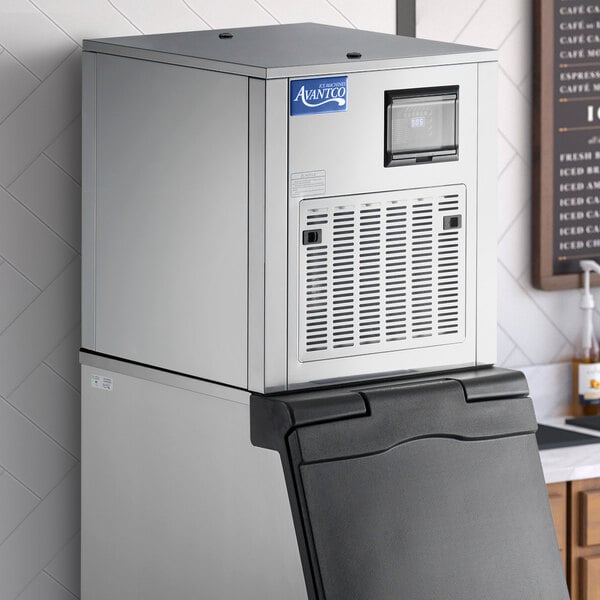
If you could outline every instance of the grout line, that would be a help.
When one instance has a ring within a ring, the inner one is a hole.
[[[72,118],[56,136],[45,146],[43,148],[40,154],[45,153],[63,134],[66,130],[74,124],[77,120],[81,118],[82,115],[80,111],[76,116]]]
[[[524,276],[528,269],[529,265],[527,264],[526,264],[519,273],[515,275],[516,280],[520,280],[520,278]],[[508,265],[504,262],[500,256],[497,257],[497,262],[498,262],[508,271],[512,273],[512,271]]]
[[[15,322],[33,303],[40,295],[44,291],[37,287],[38,293],[33,297],[31,301],[24,306],[18,313],[4,328],[0,329],[0,336],[12,326]],[[19,274],[21,272],[17,271]]]
[[[11,52],[6,48],[4,46],[3,51],[5,52],[10,56],[20,65],[29,72],[32,76],[36,78],[39,83],[40,83],[44,80],[35,73],[20,60]]]
[[[506,330],[506,329],[499,324],[497,326],[515,346],[509,353],[504,360],[507,360],[514,351],[515,349],[519,349],[526,358],[533,364],[535,363],[513,338]]]
[[[481,4],[480,4],[470,17],[465,24],[454,38],[453,40],[455,43],[458,39],[466,29],[480,11],[486,2],[488,0],[482,0]]]
[[[506,43],[508,39],[517,28],[521,25],[522,21],[522,19],[518,19],[514,26],[511,28],[505,37],[501,42],[498,47],[499,51],[505,43]]]
[[[22,100],[15,106],[7,116],[0,120],[0,128],[4,122],[12,116],[48,79],[79,50],[76,49],[68,55],[46,78],[41,84],[37,86]],[[70,121],[69,121],[66,126],[41,150],[44,151],[57,140],[64,131],[66,129],[80,116],[78,115]],[[39,155],[36,155],[25,167],[22,171],[7,184],[6,187],[10,187],[37,159]]]
[[[50,440],[60,447],[64,451],[68,454],[75,460],[78,462],[81,462],[79,458],[55,439],[31,418],[28,416],[21,410],[12,402],[8,399],[1,395],[0,394],[0,399],[2,399],[24,418],[28,421],[37,429]],[[13,394],[28,378],[26,378],[18,387],[13,390],[9,396]],[[31,376],[40,365],[37,365],[33,372],[29,375]]]
[[[8,189],[1,185],[0,184],[0,188],[10,196],[20,205],[27,211],[38,221],[52,233],[65,243],[68,247],[78,254],[80,254],[80,251],[52,228],[51,226],[46,223],[31,209],[26,205],[18,198]],[[36,157],[36,161],[40,157]]]
[[[527,81],[527,80],[531,78],[531,73],[529,70],[526,74],[518,84],[519,90]]]
[[[508,352],[504,358],[505,359],[499,360],[498,355],[497,357],[498,365],[501,365],[512,353],[516,347],[516,343],[506,334],[501,326],[497,324],[497,330],[501,330],[504,335],[508,338],[512,345],[512,347]],[[498,344],[497,342],[497,346],[496,350],[498,350]]]
[[[569,347],[569,353],[572,357],[573,356],[574,350],[574,346],[572,343],[568,342],[567,343],[562,345],[553,357],[551,363],[551,364],[559,362],[566,362],[563,360],[559,360],[559,358],[563,351],[566,347]]]
[[[47,577],[53,581],[69,594],[74,600],[77,598],[70,590],[55,577],[44,568],[41,572],[43,572]],[[74,535],[69,541],[68,544],[75,537]],[[49,562],[47,566],[50,564]],[[77,535],[79,534],[74,534]]]
[[[508,232],[527,209],[528,207],[527,202],[524,202],[522,207],[515,216],[509,223],[504,231],[498,239],[497,237],[497,246],[501,243],[508,233]]]
[[[518,156],[523,161],[525,165],[527,165],[531,163],[531,159],[526,159],[523,155],[519,150],[511,141],[503,131],[499,128],[498,127],[498,131],[502,136],[503,138],[511,148]]]
[[[28,0],[30,4],[31,4],[51,22],[64,34],[76,44],[81,49],[81,44],[74,38],[43,10],[32,0]]]
[[[502,267],[513,280],[536,306],[549,322],[560,336],[562,337],[565,342],[569,342],[569,339],[565,335],[560,328],[554,321],[547,313],[544,308],[540,305],[524,286],[519,279],[516,279],[510,271],[502,264]]]
[[[281,24],[281,22],[258,0],[254,0],[255,4],[256,4],[265,12],[275,20],[275,22]]]
[[[502,364],[506,364],[510,360],[512,356],[518,352],[520,352],[526,359],[530,363],[527,365],[519,364],[518,367],[525,366],[533,366],[534,364],[525,354],[519,346],[517,344],[505,359]]]
[[[27,377],[29,377],[41,362],[45,362],[46,360],[58,346],[62,344],[68,336],[72,332],[73,328],[71,328],[68,333],[63,336],[58,342],[42,359],[32,370],[25,374],[17,385],[13,389],[8,391],[6,395],[9,396],[20,386]],[[75,256],[57,275],[45,288],[44,292],[66,272],[74,262],[78,260],[79,256]],[[37,297],[39,298],[42,294]]]
[[[37,289],[40,293],[44,290],[35,283],[26,275],[19,270],[9,259],[4,256],[0,257],[26,280]]]
[[[516,150],[515,152],[513,148],[510,149],[514,152],[510,158],[498,173],[496,178],[500,179],[508,168],[515,158],[517,158],[517,155]]]
[[[39,365],[43,364],[50,370],[75,392],[79,395],[81,394],[81,391],[78,389],[55,369],[49,364],[47,362],[43,361]],[[72,333],[73,329],[71,332]]]
[[[7,120],[11,117],[11,115],[19,109],[43,84],[46,81],[44,80],[37,85],[7,114],[4,118],[0,119],[0,126]],[[53,72],[47,76],[46,80],[51,76]]]
[[[505,137],[501,134],[502,138],[506,141],[513,153],[509,160],[506,163],[498,173],[497,176],[498,181],[503,175],[508,168],[517,157],[517,153],[513,146],[507,141]]]
[[[498,63],[498,68],[504,75],[512,85],[525,102],[531,107],[531,99],[526,96],[521,90],[518,85],[511,77],[501,64]]]
[[[352,27],[356,29],[357,28],[356,24],[351,21],[331,0],[325,0],[327,4],[328,4],[337,12],[342,16],[342,18],[346,20]]]
[[[44,152],[50,146],[55,143],[58,139],[64,132],[67,129],[73,124],[73,122],[79,118],[81,113],[79,113],[69,121],[66,124],[41,150],[39,153],[34,156],[32,160],[28,162],[25,166],[9,183],[5,185],[5,189],[9,188],[20,178],[39,157],[40,154]]]
[[[41,570],[44,572],[50,577],[60,583],[60,581],[56,580],[54,576],[46,570],[59,554],[79,535],[81,534],[81,528],[66,541],[64,545],[60,547],[57,551],[44,566]],[[69,592],[70,590],[63,585]]]
[[[65,480],[79,465],[76,465],[69,469],[66,473],[52,489],[48,493],[45,497],[46,498],[64,482]],[[52,556],[48,563],[44,566],[44,570],[54,559],[67,545],[72,540],[74,536],[71,536]],[[16,600],[35,579],[39,575],[39,571],[21,588],[17,595]]]
[[[45,150],[39,155],[45,157],[51,162],[67,176],[80,188],[81,188],[81,183],[78,181],[67,171],[57,162],[50,156],[47,154]],[[62,130],[64,132],[66,128]]]
[[[42,82],[38,85],[17,104],[11,111],[7,116],[0,120],[0,126],[24,103],[38,90],[40,86],[44,83],[63,65],[64,65],[73,54],[79,50],[75,49],[67,55],[46,77]]]
[[[37,498],[37,502],[35,504],[19,522],[6,534],[4,538],[0,540],[0,547],[12,534],[31,514],[39,505],[43,500],[33,492],[29,490]],[[20,484],[23,485],[19,480],[7,471],[2,472],[12,478]]]
[[[111,7],[119,14],[129,23],[141,34],[145,33],[123,12],[116,6],[115,5],[112,0],[106,0]]]
[[[2,468],[4,469],[3,473],[5,473],[11,477],[26,489],[32,494],[33,494],[40,502],[43,498],[35,492],[27,485],[4,466],[2,464]],[[5,537],[4,542],[10,535],[10,534]]]
[[[194,8],[193,9],[187,1],[188,0],[182,0],[183,4],[194,14],[210,29],[214,29]]]

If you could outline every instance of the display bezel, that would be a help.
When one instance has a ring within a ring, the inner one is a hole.
[[[433,162],[458,160],[459,151],[458,128],[459,86],[445,86],[432,88],[421,88],[406,90],[389,90],[384,93],[384,166],[389,167],[420,163],[427,164]],[[416,150],[398,153],[391,152],[389,143],[392,130],[392,123],[391,112],[394,102],[400,100],[437,98],[441,96],[454,96],[454,145],[447,147],[420,151]]]

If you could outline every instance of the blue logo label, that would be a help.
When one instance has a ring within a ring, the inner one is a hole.
[[[291,81],[290,98],[290,115],[297,115],[346,111],[348,103],[348,91],[347,76],[297,80]]]

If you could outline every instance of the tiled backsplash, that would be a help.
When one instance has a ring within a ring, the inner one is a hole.
[[[542,421],[546,418],[567,415],[569,411],[569,405],[571,398],[571,362],[564,362],[545,365],[535,365],[521,368],[527,378],[531,396],[533,400],[535,411],[538,421]]]
[[[570,361],[580,324],[578,291],[546,292],[534,289],[530,282],[531,249],[531,122],[532,100],[531,84],[532,40],[532,3],[521,0],[458,0],[448,3],[437,0],[417,0],[417,36],[499,49],[499,99],[498,168],[498,361],[500,365],[514,367]]]

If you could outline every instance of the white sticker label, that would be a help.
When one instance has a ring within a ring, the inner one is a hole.
[[[290,177],[290,196],[296,198],[301,197],[303,198],[308,197],[325,195],[326,191],[326,170],[292,173]]]
[[[91,386],[94,388],[101,389],[107,391],[112,391],[113,387],[113,380],[111,377],[92,374],[91,377]]]
[[[578,371],[579,399],[581,404],[596,404],[600,403],[600,363],[580,363],[578,366]]]

